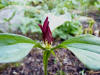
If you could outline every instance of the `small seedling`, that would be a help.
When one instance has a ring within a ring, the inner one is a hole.
[[[85,75],[85,71],[83,70],[81,71],[80,72],[81,75]]]
[[[16,15],[16,11],[15,10],[9,18],[4,18],[4,20],[7,24],[8,22],[8,32],[11,32],[11,21],[14,17]]]
[[[93,34],[93,26],[95,22],[94,20],[90,20],[89,23],[88,28],[85,28],[84,32],[86,33],[84,34],[90,33],[88,34]]]
[[[65,72],[64,72],[61,70],[59,71],[54,75],[66,75]]]

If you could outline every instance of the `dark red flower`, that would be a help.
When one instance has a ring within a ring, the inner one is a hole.
[[[43,27],[40,23],[39,26],[41,28],[43,37],[44,42],[46,42],[47,41],[50,45],[53,40],[52,33],[50,29],[49,24],[48,18],[47,16],[44,22]]]

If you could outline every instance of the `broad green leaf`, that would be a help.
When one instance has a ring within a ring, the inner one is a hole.
[[[47,75],[47,71],[48,59],[51,53],[49,50],[45,50],[47,51],[44,51],[43,55],[43,59],[44,69],[44,75]]]
[[[27,55],[35,44],[35,42],[29,38],[19,35],[15,34],[1,33],[0,34],[0,63],[6,63],[19,61]]]
[[[79,36],[72,38],[68,40],[67,40],[61,44],[63,47],[67,48],[74,53],[85,66],[88,66],[86,67],[90,69],[99,70],[100,68],[100,38],[92,35],[82,35],[84,36]]]

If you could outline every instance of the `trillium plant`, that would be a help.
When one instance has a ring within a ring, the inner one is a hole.
[[[0,63],[6,63],[17,62],[21,60],[30,52],[32,48],[39,48],[43,50],[43,57],[44,71],[44,75],[47,75],[47,70],[48,58],[49,58],[51,54],[55,55],[54,50],[58,49],[59,48],[66,48],[66,50],[70,50],[71,52],[75,54],[75,55],[87,68],[95,70],[99,70],[100,68],[100,38],[89,34],[81,35],[74,37],[70,39],[66,40],[60,44],[56,46],[54,46],[52,45],[53,41],[52,33],[49,27],[49,23],[48,18],[47,16],[46,20],[45,20],[43,25],[39,24],[39,26],[41,29],[43,38],[43,42],[38,42],[29,38],[27,38],[27,37],[15,34],[5,33],[0,33]]]

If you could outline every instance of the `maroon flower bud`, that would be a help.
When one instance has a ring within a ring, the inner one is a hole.
[[[49,24],[48,18],[47,16],[44,22],[43,27],[40,23],[39,26],[41,28],[43,37],[44,42],[46,43],[46,40],[50,45],[53,40],[52,33],[50,29]]]

